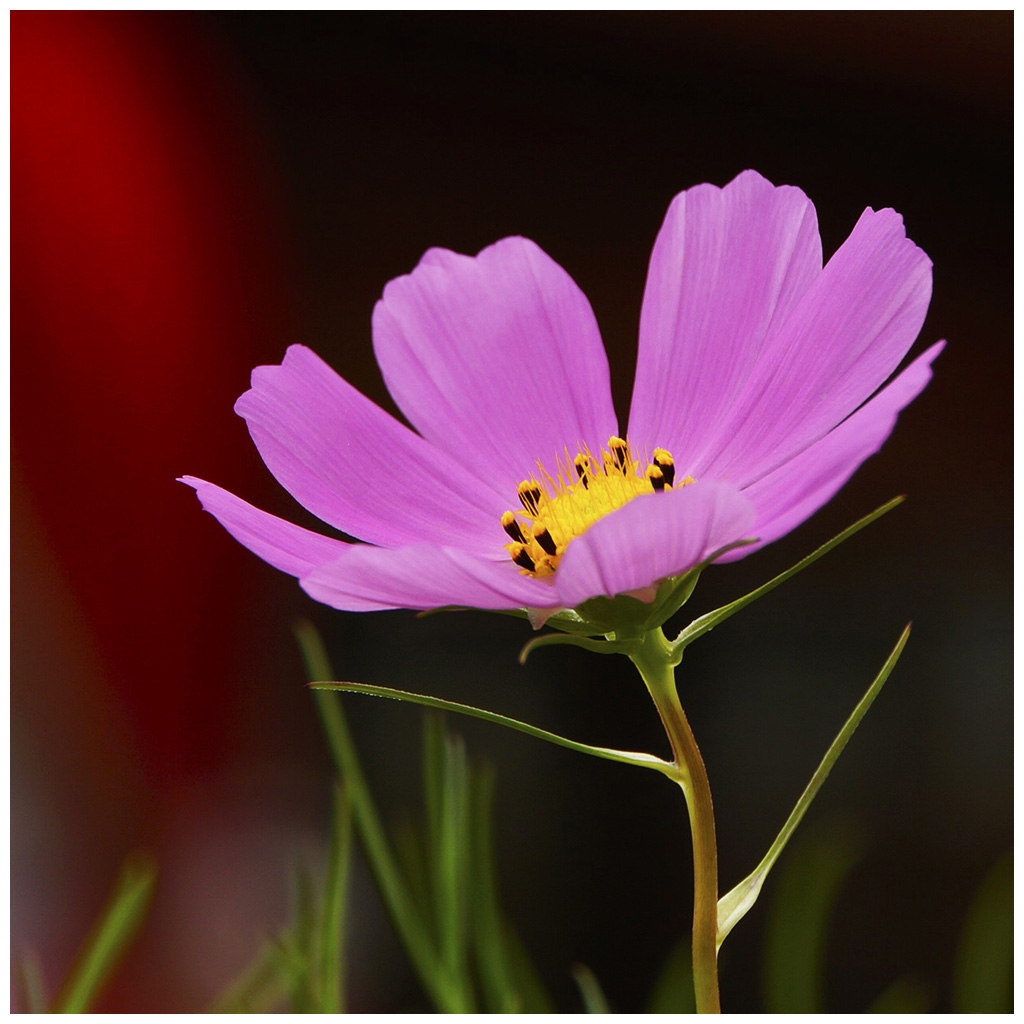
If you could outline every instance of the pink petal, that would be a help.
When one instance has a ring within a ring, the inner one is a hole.
[[[694,475],[729,479],[744,488],[819,440],[874,393],[895,370],[919,334],[931,295],[931,264],[927,256],[906,238],[902,218],[892,210],[865,211],[851,234],[789,316],[785,324],[773,329],[769,344],[730,413],[687,470]]]
[[[702,481],[666,492],[641,496],[601,519],[568,545],[554,578],[559,603],[570,608],[591,597],[641,590],[664,578],[687,571],[727,545],[750,536],[754,521],[754,507],[734,486],[717,481]]]
[[[652,253],[641,316],[637,372],[629,423],[630,440],[642,447],[666,447],[692,472],[694,453],[715,433],[750,376],[772,329],[781,325],[821,271],[822,257],[814,207],[801,190],[787,186],[777,188],[754,171],[746,171],[722,189],[704,183],[677,196],[670,207]]]
[[[317,568],[301,580],[302,587],[315,599],[340,610],[363,611],[402,608],[427,610],[451,605],[495,610],[551,605],[556,602],[553,589],[538,580],[521,575],[517,566],[508,559],[493,561],[476,558],[460,551],[420,544],[396,549],[386,549],[364,545],[349,545],[335,561]]]
[[[894,428],[898,413],[920,393],[931,378],[931,364],[945,345],[941,341],[927,350],[882,391],[818,442],[743,492],[757,508],[757,544],[735,550],[723,556],[722,561],[735,560],[784,535],[804,521],[830,499],[866,459],[878,451]]]
[[[474,471],[493,481],[503,493],[514,495],[518,481],[533,474],[539,459],[551,470],[555,457],[583,442],[597,450],[618,429],[611,399],[607,360],[591,307],[571,277],[530,240],[507,237],[472,258],[441,249],[430,250],[412,273],[389,283],[373,314],[374,350],[389,390],[406,417],[423,436],[457,458],[471,457]]]
[[[264,461],[276,478],[300,503],[324,521],[350,535],[372,543],[395,547],[426,540],[485,553],[500,549],[505,540],[498,520],[510,501],[443,451],[437,450],[354,389],[308,348],[292,345],[280,366],[260,366],[252,373],[252,387],[237,401],[235,409],[245,420]]]
[[[197,478],[186,476],[179,479],[195,489],[204,509],[212,514],[233,537],[258,556],[276,568],[297,577],[304,576],[321,564],[335,560],[349,545],[305,529],[258,509],[220,487]]]

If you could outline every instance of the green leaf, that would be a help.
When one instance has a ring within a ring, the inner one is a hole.
[[[281,934],[275,946],[278,966],[283,975],[290,997],[290,1010],[294,1013],[305,1013],[314,1012],[319,995],[315,969],[317,958],[315,947],[319,916],[315,894],[315,885],[309,871],[303,866],[297,866],[293,872],[293,902],[295,907],[293,924]]]
[[[339,784],[335,791],[332,833],[322,907],[315,894],[318,887],[307,870],[300,867],[293,870],[291,923],[275,938],[265,943],[250,966],[218,999],[212,1012],[219,1013],[273,1012],[285,1005],[290,1012],[342,1012],[344,1005],[344,922],[352,843],[351,815],[343,789]]]
[[[415,901],[416,910],[424,920],[429,920],[432,912],[432,896],[431,887],[432,871],[428,862],[428,842],[421,822],[412,820],[411,816],[404,814],[399,816],[392,828],[392,833],[395,852],[411,898]]]
[[[261,948],[253,962],[218,998],[210,1013],[269,1013],[280,1005],[285,989],[284,980],[278,966],[278,949],[274,942],[266,942]]]
[[[841,886],[860,856],[860,840],[847,830],[821,827],[816,828],[795,845],[777,882],[767,921],[762,969],[764,1013],[825,1013],[825,957],[827,933]]]
[[[637,647],[637,640],[627,640],[623,641],[599,639],[572,635],[561,633],[549,633],[529,641],[521,650],[518,659],[520,664],[524,664],[531,653],[535,650],[542,647],[560,645],[569,645],[578,647],[594,653],[605,654],[619,653],[628,655]]]
[[[500,906],[493,835],[494,772],[488,765],[473,770],[471,780],[472,816],[473,834],[471,838],[471,903],[475,958],[487,1011],[491,1013],[553,1013],[554,1008],[526,951]]]
[[[493,809],[494,771],[486,768],[475,771],[472,778],[473,824],[472,847],[472,919],[476,956],[487,1013],[519,1013],[521,1008],[508,962],[505,923],[498,900],[496,869],[493,845]]]
[[[439,988],[440,966],[437,951],[425,922],[400,871],[362,770],[357,751],[337,696],[321,690],[315,693],[318,712],[338,771],[345,785],[354,820],[376,881],[399,936],[426,991],[441,1009],[445,993]],[[329,678],[333,674],[320,637],[309,622],[299,622],[294,629],[311,679]]]
[[[476,954],[487,1011],[491,1013],[515,1013],[520,1009],[506,955],[505,921],[499,905],[492,833],[492,816],[494,779],[493,770],[476,772],[473,782],[474,822],[473,847],[473,890],[472,907]]]
[[[45,981],[41,964],[37,954],[32,950],[26,950],[20,960],[20,970],[18,979],[18,989],[25,1007],[25,1012],[32,1013],[44,1013],[48,1012]]]
[[[1013,939],[1013,870],[1012,853],[1008,853],[998,860],[977,891],[968,912],[960,941],[954,978],[953,1011],[957,1013],[1012,1013]]]
[[[652,1014],[661,1013],[667,1014],[681,1013],[692,1014],[696,1013],[696,1001],[694,991],[692,963],[691,943],[689,939],[685,939],[676,946],[669,955],[656,982],[650,998],[648,1013]]]
[[[846,722],[827,752],[765,857],[752,874],[718,901],[718,948],[736,924],[749,911],[756,901],[767,876],[829,774],[840,755],[896,665],[909,637],[911,626],[907,625],[894,649],[871,685]]]
[[[137,854],[128,858],[102,916],[84,945],[69,976],[55,1000],[55,1012],[80,1013],[88,1011],[141,923],[151,898],[156,876],[156,866],[147,856]]]
[[[769,592],[804,569],[862,529],[902,503],[906,498],[899,496],[855,523],[786,571],[750,593],[695,620],[681,632],[672,645],[673,650],[681,654],[682,650],[695,640],[709,632],[722,622]]]
[[[436,763],[426,773],[428,806],[432,806],[433,817],[428,834],[430,838],[430,860],[433,870],[434,915],[441,958],[448,1013],[475,1013],[475,996],[469,974],[468,958],[469,812],[469,770],[464,746],[460,738],[447,736],[439,716],[428,716],[425,723],[425,748]]]
[[[612,1012],[598,980],[590,968],[585,965],[577,963],[573,967],[572,973],[581,994],[586,1012],[590,1013],[607,1014]]]
[[[339,784],[335,790],[331,840],[324,903],[318,947],[320,956],[319,975],[319,1013],[343,1013],[346,1004],[345,971],[346,910],[352,851],[352,817],[351,808],[343,785]]]
[[[425,695],[416,694],[392,688],[352,682],[316,682],[309,685],[316,691],[330,690],[359,693],[398,700],[462,714],[505,726],[542,740],[573,750],[604,759],[655,769],[669,775],[675,770],[672,764],[649,754],[638,752],[630,752],[580,743],[506,716],[474,707]]]
[[[895,1013],[918,1014],[928,1013],[932,1005],[932,994],[928,986],[918,978],[909,975],[898,979],[885,989],[866,1012],[873,1014]]]

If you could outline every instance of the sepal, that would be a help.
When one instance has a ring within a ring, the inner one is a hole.
[[[633,639],[620,641],[581,636],[575,636],[559,633],[550,633],[533,639],[522,648],[518,657],[519,663],[524,664],[531,653],[537,648],[558,645],[569,645],[578,647],[593,653],[604,654],[622,653],[628,656],[636,649],[638,641]]]

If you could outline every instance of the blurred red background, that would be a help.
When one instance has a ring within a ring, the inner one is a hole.
[[[702,583],[706,608],[751,588],[896,492],[913,500],[734,632],[693,657],[693,709],[720,809],[724,882],[748,871],[907,618],[918,624],[904,663],[831,787],[833,803],[866,823],[874,852],[844,919],[846,959],[859,964],[834,982],[843,1009],[899,969],[942,980],[971,887],[1009,840],[1009,13],[487,15],[15,12],[12,16],[12,376],[14,499],[12,906],[14,954],[35,947],[51,982],[64,972],[128,850],[148,848],[162,866],[154,912],[104,1004],[106,1010],[198,1011],[285,918],[289,862],[323,848],[329,771],[288,629],[296,613],[316,618],[344,675],[471,700],[594,741],[649,748],[660,741],[639,693],[579,653],[516,669],[521,628],[504,620],[331,615],[230,540],[174,479],[185,472],[211,479],[280,514],[300,518],[263,469],[231,407],[254,364],[277,361],[289,342],[309,343],[358,387],[388,406],[370,354],[369,313],[382,287],[435,243],[471,253],[506,233],[530,235],[566,267],[592,299],[610,351],[620,410],[628,399],[646,254],[672,194],[705,179],[722,185],[746,166],[804,188],[817,204],[827,253],[838,245],[864,205],[896,207],[936,265],[935,299],[921,341],[950,338],[932,386],[905,416],[888,446],[804,531]],[[585,959],[623,1008],[636,1006],[686,914],[668,921],[629,864],[660,843],[667,809],[637,780],[462,723],[472,746],[498,761],[511,900],[554,988],[572,998],[567,964]],[[357,1009],[406,1008],[419,998],[361,878],[356,960],[378,966],[356,985]],[[409,806],[417,788],[395,746],[415,746],[416,712],[352,707],[385,795]],[[905,901],[881,944],[873,931],[895,898]],[[608,921],[634,933],[642,918],[652,946],[640,950]],[[737,977],[732,1005],[745,1009],[757,994]]]

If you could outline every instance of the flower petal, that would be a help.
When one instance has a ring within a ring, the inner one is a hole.
[[[460,551],[420,544],[394,549],[387,549],[365,545],[349,545],[335,561],[317,568],[300,581],[303,588],[315,599],[341,610],[362,611],[404,608],[427,610],[451,605],[495,610],[552,605],[556,602],[553,589],[537,580],[522,575],[511,560],[491,561],[474,557]]]
[[[943,341],[928,349],[882,391],[818,442],[744,491],[757,510],[757,543],[727,553],[721,561],[733,561],[784,535],[799,525],[828,501],[866,459],[878,451],[894,428],[898,413],[920,393],[931,378],[931,364],[944,347]]]
[[[571,277],[532,241],[513,237],[497,242],[473,258],[441,249],[430,250],[412,273],[389,282],[373,314],[374,349],[388,389],[407,418],[424,437],[458,458],[471,455],[475,471],[494,481],[503,492],[514,495],[518,481],[533,474],[538,459],[551,468],[556,456],[582,442],[596,450],[618,431],[610,391],[608,363],[591,306]]]
[[[326,537],[298,526],[258,509],[220,487],[197,478],[186,476],[179,479],[195,489],[204,509],[212,514],[233,537],[258,556],[276,568],[297,577],[306,575],[322,563],[334,561],[348,545],[344,542]]]
[[[734,486],[717,481],[701,481],[663,493],[640,496],[606,516],[569,543],[554,577],[559,603],[572,608],[588,598],[641,590],[664,578],[684,572],[711,556],[716,550],[750,536],[754,520],[754,507]]]
[[[263,460],[280,483],[306,508],[337,529],[371,543],[394,547],[428,540],[482,553],[499,551],[505,540],[498,521],[509,500],[393,418],[348,384],[311,350],[297,345],[289,348],[281,366],[261,366],[252,371],[252,388],[240,397],[234,409],[245,418]]]
[[[781,327],[773,331],[769,344],[728,417],[688,469],[693,475],[730,479],[743,488],[813,444],[863,403],[892,374],[917,337],[927,311],[931,290],[931,261],[906,237],[901,216],[891,210],[874,211],[867,209],[849,236]]]
[[[692,457],[705,438],[714,435],[752,372],[772,328],[782,323],[821,271],[822,255],[814,206],[802,191],[791,186],[776,187],[754,171],[746,171],[722,189],[704,183],[680,194],[672,201],[652,253],[641,314],[637,372],[629,423],[630,439],[641,446],[668,448],[692,473]]]

